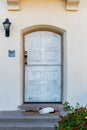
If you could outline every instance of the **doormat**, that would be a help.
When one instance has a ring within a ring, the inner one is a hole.
[[[33,116],[41,116],[39,115],[44,116],[48,116],[59,115],[59,112],[50,113],[46,114],[41,114],[37,111],[24,111],[23,113],[25,114],[23,115],[30,116],[28,115]]]

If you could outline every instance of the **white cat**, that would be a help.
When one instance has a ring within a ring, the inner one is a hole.
[[[42,114],[53,113],[55,111],[54,108],[50,107],[45,107],[47,108],[43,108],[39,110],[39,113]]]

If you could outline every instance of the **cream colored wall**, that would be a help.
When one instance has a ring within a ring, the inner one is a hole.
[[[65,52],[66,56],[65,61],[65,73],[65,85],[67,82],[67,87],[66,85],[64,86],[66,91],[65,94],[67,93],[67,96],[65,96],[65,100],[69,101],[73,106],[76,102],[78,102],[82,104],[86,104],[87,102],[87,57],[86,59],[87,51],[87,26],[86,28],[87,20],[87,1],[85,0],[81,0],[79,7],[79,11],[75,12],[65,10],[65,0],[21,0],[21,10],[19,11],[7,11],[7,9],[6,0],[0,0],[0,110],[13,110],[17,109],[17,106],[22,104],[22,71],[22,63],[21,54],[22,50],[21,35],[21,30],[25,28],[30,26],[35,25],[43,24],[56,26],[62,29],[66,30],[65,43]],[[11,33],[10,37],[6,38],[4,35],[4,31],[2,23],[7,17],[9,18],[12,23],[11,28]],[[16,52],[16,57],[12,58],[8,58],[8,50],[15,50]],[[66,64],[66,60],[67,58],[67,62]]]

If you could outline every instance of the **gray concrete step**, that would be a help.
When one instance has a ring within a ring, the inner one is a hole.
[[[53,123],[56,124],[54,123],[58,122],[59,117],[58,119],[58,113],[53,114],[49,114],[41,115],[35,112],[29,112],[25,113],[20,111],[14,111],[12,112],[0,112],[0,123],[4,123],[8,122],[13,123],[19,123],[17,122],[22,123],[33,123],[31,122],[35,123],[39,123],[37,122],[44,123],[42,122],[46,123],[44,122]]]
[[[35,127],[39,127],[37,126],[42,127],[49,127],[47,126],[53,127],[53,124],[52,123],[48,123],[42,124],[44,123],[35,123],[37,124],[31,123],[0,123],[0,127],[32,127],[30,126]]]
[[[51,123],[0,123],[0,130],[55,130],[55,125]]]
[[[10,118],[0,119],[0,123],[4,123],[8,122],[13,123],[14,122],[15,123],[19,122],[20,123],[33,123],[31,122],[35,123],[39,123],[38,122],[42,123],[45,122],[43,123],[48,122],[53,123],[58,122],[58,119],[52,118],[53,119],[47,118],[31,118],[33,117],[26,119],[27,118],[23,119],[25,118],[21,119],[16,118],[14,119],[15,118]]]
[[[0,112],[0,130],[55,130],[55,126],[59,123],[58,122],[59,117],[57,111],[56,113],[48,114],[40,115],[39,113],[35,112],[27,112],[27,113],[20,111],[6,111],[8,112],[2,111],[4,112]]]

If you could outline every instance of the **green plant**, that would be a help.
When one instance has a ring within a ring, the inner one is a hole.
[[[70,102],[65,101],[64,105],[63,103],[64,109],[66,111],[73,111],[74,109],[75,108],[68,103]]]
[[[75,108],[78,109],[81,107],[79,103],[76,103],[76,104]]]
[[[87,130],[87,108],[85,107],[81,107],[77,109],[77,107],[72,113],[68,113],[66,116],[62,117],[61,121],[59,123],[59,128],[58,126],[57,130]]]

